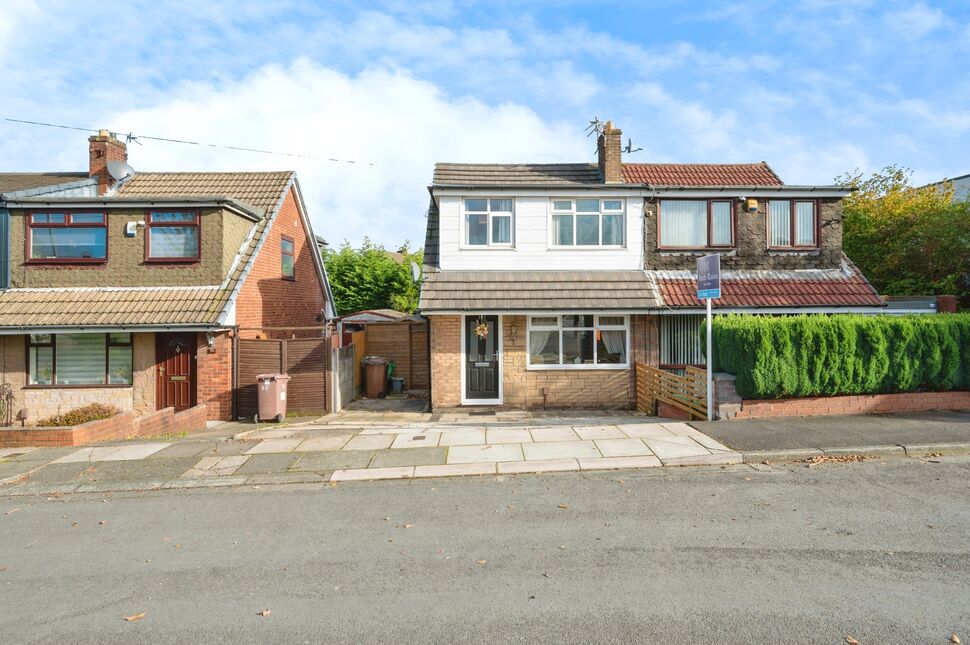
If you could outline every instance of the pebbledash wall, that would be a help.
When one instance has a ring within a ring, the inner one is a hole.
[[[529,370],[527,366],[526,316],[502,316],[503,347],[502,353],[503,383],[503,407],[517,409],[533,409],[545,407],[549,409],[578,408],[631,409],[635,407],[635,380],[633,368],[613,370],[599,369]],[[432,407],[453,407],[461,405],[461,371],[463,367],[461,342],[462,316],[430,316],[431,331]],[[631,336],[632,364],[636,361],[659,365],[657,316],[635,315],[631,317]]]
[[[291,187],[242,286],[236,304],[236,323],[240,328],[240,338],[253,338],[265,327],[319,327],[319,330],[264,330],[267,337],[284,338],[321,336],[324,322],[317,317],[324,309],[323,289],[312,255],[318,252],[316,242],[308,239],[297,206],[295,192]],[[281,241],[284,236],[294,241],[294,281],[281,278]]]
[[[155,412],[155,344],[154,333],[136,333],[132,335],[133,353],[133,382],[131,386],[89,387],[27,386],[26,337],[22,335],[0,336],[0,382],[11,384],[13,391],[13,417],[22,409],[28,410],[29,422],[61,413],[91,403],[103,403],[116,406],[123,411],[133,411],[137,416]]]

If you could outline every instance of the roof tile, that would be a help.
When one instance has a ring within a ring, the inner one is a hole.
[[[784,183],[765,162],[758,163],[724,164],[647,163],[623,163],[623,178],[626,183],[660,185],[683,186],[780,186]]]

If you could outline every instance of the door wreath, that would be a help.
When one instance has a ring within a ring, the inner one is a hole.
[[[487,337],[488,333],[488,325],[486,321],[481,317],[474,328],[474,332],[478,338],[483,340]]]

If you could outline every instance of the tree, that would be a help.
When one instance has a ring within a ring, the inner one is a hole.
[[[412,280],[411,263],[421,264],[422,253],[420,249],[411,253],[409,243],[405,242],[398,254],[389,254],[382,246],[374,244],[366,237],[358,250],[345,241],[338,251],[324,249],[323,257],[338,313],[342,315],[362,310],[388,308],[412,314],[417,308],[420,283]]]
[[[844,251],[869,279],[880,294],[891,295],[931,295],[952,294],[959,297],[963,307],[970,306],[970,203],[952,201],[952,184],[913,188],[910,183],[911,171],[897,166],[889,166],[867,178],[858,173],[845,175],[836,179],[838,183],[852,185],[856,190],[843,200]]]

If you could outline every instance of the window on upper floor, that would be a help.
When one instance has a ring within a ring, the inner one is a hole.
[[[628,334],[628,317],[621,315],[566,314],[530,316],[528,328],[528,359],[530,368],[575,368],[608,367],[616,368],[628,366],[627,342]]]
[[[512,243],[513,221],[513,200],[509,198],[496,199],[488,198],[469,198],[464,200],[464,242],[465,246],[484,247],[510,247]]]
[[[551,244],[555,247],[620,247],[624,245],[624,226],[623,199],[580,199],[552,199]]]
[[[30,385],[132,385],[132,338],[130,333],[80,334],[31,334],[28,338],[28,381]]]
[[[731,200],[665,200],[659,202],[659,247],[671,249],[700,249],[712,247],[734,247],[734,206]]]
[[[107,258],[107,231],[105,214],[97,212],[49,212],[45,213],[31,213],[28,217],[28,261],[43,263],[104,262]]]
[[[200,219],[197,211],[152,211],[147,215],[146,244],[146,261],[155,262],[169,262],[196,261],[200,259],[201,249]]]
[[[768,205],[768,247],[776,249],[799,248],[813,248],[817,246],[817,209],[815,200],[799,200],[769,200]]]
[[[283,279],[294,280],[295,276],[294,260],[295,254],[295,249],[294,240],[285,236],[281,238],[281,274]]]

